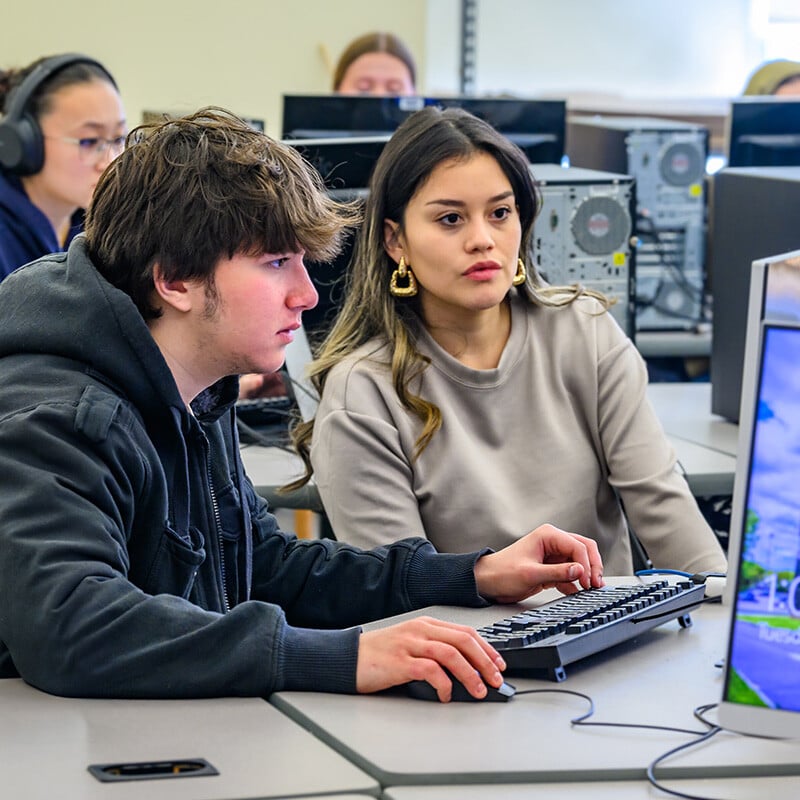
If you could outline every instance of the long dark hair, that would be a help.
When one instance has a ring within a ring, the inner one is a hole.
[[[374,339],[386,344],[393,384],[402,403],[424,423],[416,446],[419,455],[442,424],[439,408],[410,390],[411,383],[430,363],[415,347],[415,332],[421,323],[417,298],[397,298],[389,291],[390,277],[396,266],[384,248],[384,220],[393,220],[402,231],[407,204],[437,166],[449,160],[465,160],[480,152],[493,156],[512,186],[521,224],[520,257],[529,262],[534,223],[541,206],[541,197],[524,152],[488,123],[459,108],[427,107],[407,117],[386,145],[372,173],[363,226],[359,234],[347,278],[344,304],[308,372],[321,394],[330,369],[363,344]],[[527,265],[527,280],[516,289],[534,304],[553,307],[566,306],[582,295],[594,295],[607,307],[607,298],[580,287],[551,287],[544,285],[532,264]],[[314,421],[299,423],[293,431],[294,444],[306,464],[306,475],[291,486],[302,485],[312,474],[309,454]]]

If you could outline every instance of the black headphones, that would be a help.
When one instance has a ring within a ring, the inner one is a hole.
[[[8,100],[7,112],[0,122],[0,167],[18,175],[31,175],[40,171],[44,163],[44,138],[37,119],[26,109],[30,98],[42,84],[55,73],[75,63],[84,63],[96,66],[104,73],[116,89],[116,82],[103,65],[89,57],[74,53],[56,56],[46,59],[36,66],[11,93]]]

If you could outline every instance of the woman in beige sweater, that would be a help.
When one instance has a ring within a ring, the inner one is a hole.
[[[296,430],[297,447],[307,460],[336,534],[359,546],[371,546],[411,535],[426,536],[440,551],[465,552],[484,545],[499,549],[545,522],[595,538],[608,574],[630,574],[634,568],[628,526],[633,528],[657,567],[691,570],[726,570],[725,556],[676,467],[675,456],[646,397],[646,369],[636,349],[607,312],[608,300],[581,287],[546,287],[526,260],[540,198],[524,154],[488,124],[460,110],[426,109],[409,117],[386,146],[373,175],[365,219],[350,272],[345,305],[311,370],[322,391],[316,420]]]

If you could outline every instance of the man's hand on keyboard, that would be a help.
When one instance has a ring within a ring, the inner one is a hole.
[[[475,567],[475,576],[479,594],[487,599],[500,603],[511,603],[520,601],[545,589],[556,588],[564,594],[573,593],[581,589],[604,586],[602,561],[595,541],[583,536],[566,532],[551,525],[543,525],[499,552],[480,557]]]

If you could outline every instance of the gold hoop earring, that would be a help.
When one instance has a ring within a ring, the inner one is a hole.
[[[513,286],[518,286],[525,283],[527,275],[525,265],[522,259],[518,257],[517,266],[517,270],[511,284],[515,285]]]
[[[396,269],[392,272],[390,283],[390,291],[393,296],[400,297],[411,297],[416,295],[418,291],[418,286],[414,275],[410,268],[406,264],[402,255],[400,261]]]

